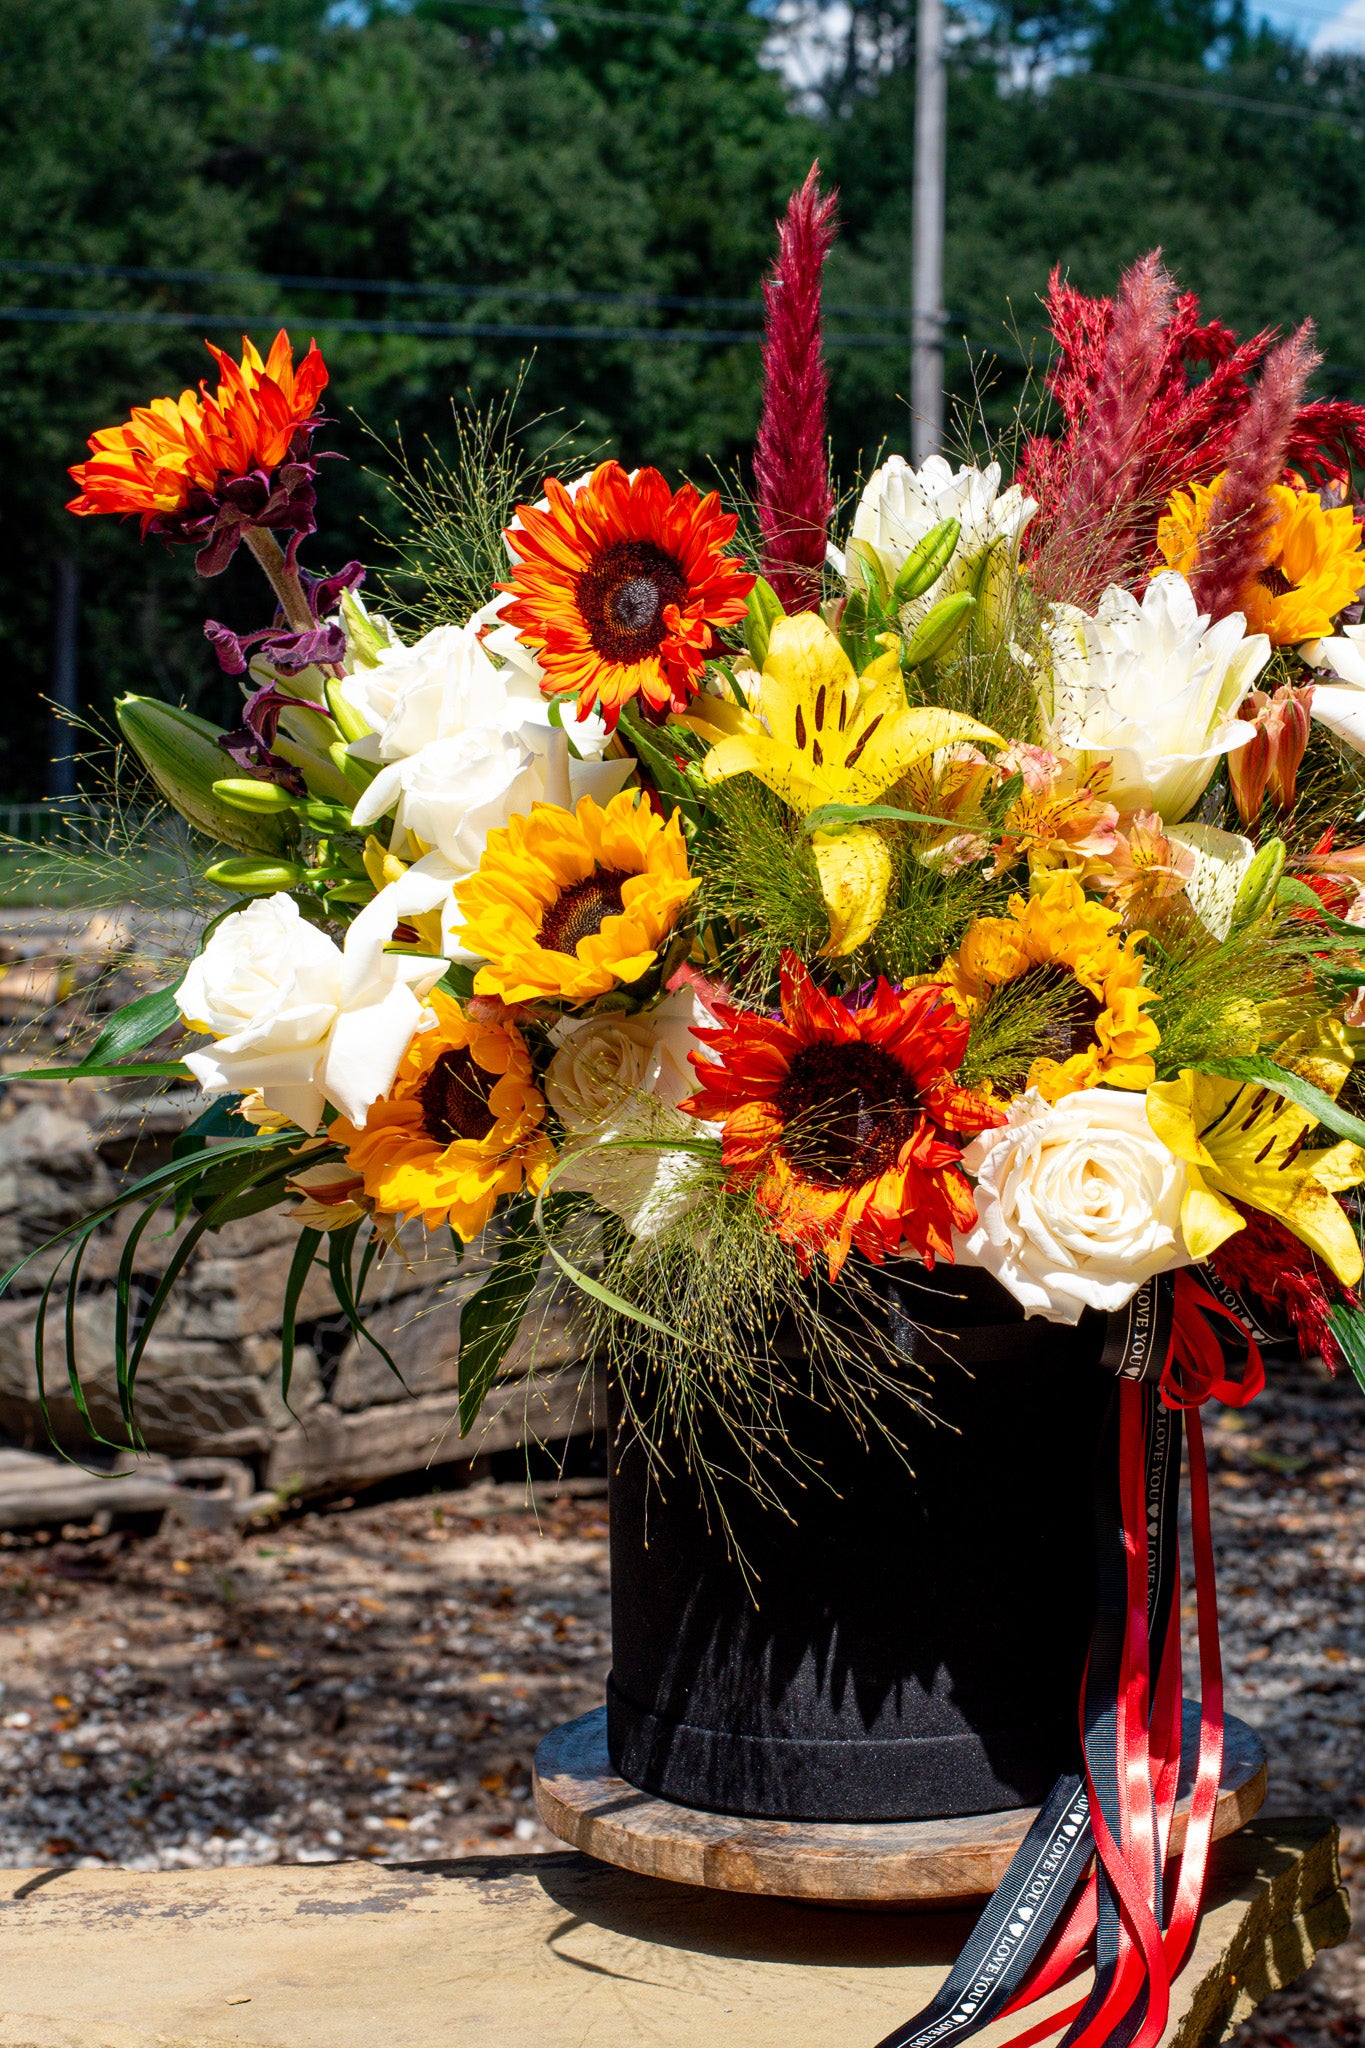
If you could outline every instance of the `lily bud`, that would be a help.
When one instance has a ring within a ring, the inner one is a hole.
[[[766,659],[772,627],[777,620],[785,615],[780,601],[770,585],[761,576],[756,578],[748,599],[743,631],[747,648],[755,666],[761,670]]]
[[[301,865],[285,860],[231,858],[213,864],[206,871],[206,879],[217,886],[255,895],[268,895],[292,889],[308,879],[307,872]]]
[[[187,711],[155,699],[128,695],[116,702],[115,713],[122,736],[152,778],[161,794],[191,825],[219,843],[260,854],[280,854],[288,845],[289,816],[282,812],[245,811],[224,801],[214,790],[230,761],[219,744],[220,729]]]
[[[1238,714],[1240,719],[1255,726],[1254,736],[1226,756],[1229,780],[1240,819],[1247,824],[1254,824],[1258,818],[1265,798],[1270,769],[1271,747],[1266,722],[1266,714],[1270,701],[1265,692],[1254,688],[1243,701]]]
[[[932,607],[914,631],[904,654],[904,666],[913,668],[946,652],[961,631],[976,606],[976,600],[968,593],[963,592],[942,599]]]
[[[254,778],[225,778],[214,783],[213,792],[220,800],[234,809],[254,813],[290,812],[294,801],[289,792],[277,784]]]

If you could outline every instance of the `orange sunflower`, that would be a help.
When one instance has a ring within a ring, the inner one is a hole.
[[[550,1141],[538,1130],[546,1112],[524,1040],[513,1025],[473,1019],[437,989],[426,999],[437,1015],[436,1027],[412,1039],[389,1094],[371,1107],[363,1130],[339,1116],[329,1128],[328,1139],[344,1148],[347,1165],[363,1179],[365,1194],[380,1213],[421,1218],[429,1229],[448,1223],[467,1243],[487,1226],[499,1197],[542,1187],[555,1157]]]
[[[681,1106],[696,1116],[723,1124],[723,1164],[737,1184],[756,1187],[756,1201],[773,1217],[778,1235],[793,1247],[804,1271],[816,1255],[825,1255],[834,1280],[854,1246],[877,1264],[906,1243],[931,1267],[936,1257],[953,1260],[952,1233],[969,1231],[976,1222],[975,1204],[954,1139],[1003,1123],[1004,1113],[954,1080],[967,1043],[968,1025],[933,985],[897,990],[881,978],[870,1000],[856,1008],[821,991],[790,952],[781,966],[781,1019],[716,1005],[720,1028],[696,1031],[720,1065],[694,1055],[703,1090]]]
[[[317,406],[329,374],[315,343],[296,369],[288,335],[280,329],[265,361],[246,337],[240,364],[208,342],[222,377],[215,395],[202,380],[197,394],[186,389],[177,401],[161,397],[136,410],[125,424],[97,431],[88,441],[92,459],[69,470],[80,491],[66,508],[79,515],[138,515],[143,535],[200,546],[197,566],[206,576],[224,569],[242,535],[252,528],[276,528],[292,533],[289,567],[300,540],[315,528],[315,464],[308,454],[312,435],[322,422]]]
[[[684,709],[698,686],[714,628],[739,622],[755,578],[723,550],[736,531],[736,517],[720,512],[717,492],[701,498],[690,483],[673,493],[657,469],[643,468],[630,477],[615,460],[603,463],[573,496],[555,479],[546,480],[547,510],[521,506],[506,536],[516,560],[511,582],[498,586],[514,597],[502,615],[537,653],[549,695],[576,690],[581,714],[598,705],[609,729],[614,729],[623,705],[637,697],[645,714],[656,722]]]
[[[666,823],[635,790],[625,790],[603,807],[584,796],[573,812],[543,803],[489,833],[478,871],[454,891],[464,920],[462,946],[487,960],[476,973],[475,992],[513,1004],[551,997],[581,1004],[646,974],[698,882],[690,876],[677,812]]]

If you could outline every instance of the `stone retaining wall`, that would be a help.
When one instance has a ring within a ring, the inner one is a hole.
[[[459,1304],[480,1284],[490,1261],[486,1250],[456,1255],[417,1232],[410,1265],[387,1258],[366,1287],[366,1318],[401,1370],[401,1381],[372,1347],[354,1338],[337,1309],[324,1269],[313,1270],[299,1308],[299,1339],[287,1409],[280,1395],[279,1309],[298,1230],[279,1214],[269,1212],[235,1222],[201,1241],[149,1339],[137,1379],[137,1416],[148,1448],[178,1458],[208,1455],[247,1460],[260,1487],[286,1492],[347,1488],[432,1463],[448,1463],[534,1439],[557,1442],[593,1427],[595,1388],[574,1358],[565,1307],[546,1289],[533,1303],[472,1438],[460,1437],[456,1412]],[[169,1156],[171,1142],[201,1105],[188,1087],[141,1098],[94,1087],[10,1083],[0,1104],[0,1267],[6,1267],[115,1192],[125,1175],[147,1173]],[[95,1423],[110,1437],[123,1438],[113,1373],[114,1279],[133,1212],[102,1230],[85,1257],[75,1322],[82,1381]],[[25,1448],[46,1443],[33,1344],[37,1303],[56,1261],[45,1253],[34,1259],[0,1301],[0,1435]],[[89,1441],[66,1381],[63,1334],[65,1295],[60,1285],[50,1305],[45,1378],[53,1433],[64,1448],[88,1453]],[[144,1304],[175,1245],[167,1214],[141,1238],[134,1274]]]

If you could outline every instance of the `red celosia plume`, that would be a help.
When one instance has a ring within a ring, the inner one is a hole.
[[[1049,321],[1059,349],[1047,385],[1061,415],[1059,432],[1026,439],[1017,479],[1041,506],[1024,539],[1037,583],[1046,595],[1092,602],[1107,582],[1135,582],[1151,567],[1157,522],[1173,490],[1194,481],[1206,482],[1227,467],[1235,434],[1253,398],[1252,374],[1270,352],[1276,335],[1267,329],[1242,342],[1221,322],[1200,322],[1198,298],[1190,292],[1176,296],[1153,352],[1149,317],[1155,303],[1151,271],[1157,251],[1126,276],[1119,304],[1128,298],[1123,322],[1114,299],[1082,295],[1053,272],[1047,299]],[[1331,399],[1297,407],[1283,458],[1312,482],[1365,456],[1365,406]],[[1129,414],[1128,397],[1142,388],[1151,394],[1139,430],[1120,456],[1117,432]],[[1079,526],[1067,523],[1066,508],[1082,495],[1091,486],[1087,517]],[[1116,498],[1093,487],[1113,481]]]
[[[1198,607],[1217,619],[1236,609],[1244,584],[1266,564],[1275,510],[1269,493],[1285,466],[1290,438],[1309,377],[1323,359],[1312,346],[1312,324],[1306,321],[1292,337],[1272,350],[1230,439],[1223,481],[1215,496],[1190,580]]]
[[[764,285],[766,320],[763,353],[763,400],[754,458],[758,518],[764,542],[763,572],[788,612],[816,609],[819,603],[828,524],[833,508],[828,467],[826,412],[828,381],[822,348],[821,291],[823,266],[835,236],[837,193],[821,194],[818,162],[790,201],[779,231],[779,250],[771,278]]]
[[[1337,1298],[1357,1306],[1355,1291],[1341,1287],[1309,1248],[1269,1215],[1235,1202],[1247,1226],[1226,1240],[1212,1255],[1212,1264],[1221,1278],[1240,1293],[1287,1321],[1304,1358],[1320,1354],[1334,1371],[1341,1357],[1328,1321],[1329,1310]]]

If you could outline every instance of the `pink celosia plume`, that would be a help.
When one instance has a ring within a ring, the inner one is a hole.
[[[826,426],[827,376],[822,347],[821,289],[824,263],[835,236],[837,193],[821,194],[818,162],[790,201],[779,231],[779,250],[771,278],[764,285],[766,317],[763,350],[763,401],[754,459],[758,519],[764,542],[762,571],[788,612],[816,609],[819,602],[829,520],[834,506],[829,477]]]
[[[1217,619],[1238,608],[1241,590],[1265,563],[1274,516],[1270,488],[1282,474],[1306,383],[1322,358],[1312,345],[1312,324],[1306,321],[1295,334],[1272,351],[1228,446],[1225,472],[1203,531],[1190,581],[1199,608]]]

